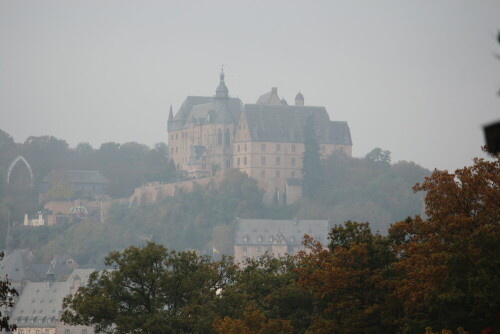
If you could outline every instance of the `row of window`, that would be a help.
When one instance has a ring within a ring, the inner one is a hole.
[[[276,144],[275,149],[276,152],[281,152],[281,144]],[[266,145],[265,143],[261,143],[261,151],[266,151]],[[293,144],[291,146],[291,152],[296,152],[296,146],[297,145]],[[243,151],[246,152],[247,150],[247,144],[243,144]],[[240,152],[241,150],[241,146],[239,143],[237,146],[237,151]]]
[[[41,330],[38,329],[34,331],[35,333],[36,334],[49,334],[50,332],[50,330],[49,329]],[[26,334],[31,332],[29,330],[26,330],[26,333],[25,330],[23,329],[19,329],[18,332],[18,334]],[[82,329],[78,334],[86,334],[88,333],[87,329]],[[65,329],[64,332],[64,334],[72,334],[70,329]],[[73,334],[77,334],[77,331],[75,330],[73,330]]]
[[[275,240],[282,240],[282,237],[280,237],[277,239],[276,239],[272,236],[270,236],[268,240],[270,241],[268,242],[272,242]],[[263,242],[264,238],[263,236],[258,236],[257,238],[257,242]],[[243,238],[243,242],[247,242],[250,240],[249,236],[244,236]],[[289,242],[295,242],[295,237],[292,236],[288,238]],[[247,247],[245,246],[243,246],[243,251],[245,252],[247,251]]]
[[[224,135],[223,137],[223,133],[221,129],[218,129],[217,134],[217,145],[222,145],[224,141],[224,145],[230,145],[231,143],[231,136],[230,131],[231,130],[227,129],[224,131]],[[174,134],[171,134],[171,141],[176,140],[178,140],[180,134],[176,133],[174,137]],[[188,136],[188,134],[183,132],[182,134],[181,132],[181,139],[189,137]]]
[[[237,167],[240,167],[242,161],[243,166],[246,166],[247,164],[247,157],[243,157],[243,160],[241,161],[240,157],[237,157]],[[281,157],[277,156],[279,157],[275,157],[275,166],[281,166]],[[291,167],[296,167],[296,159],[297,158],[293,157],[290,159],[290,163]],[[263,166],[267,164],[267,161],[266,156],[261,156],[261,165],[263,165]]]

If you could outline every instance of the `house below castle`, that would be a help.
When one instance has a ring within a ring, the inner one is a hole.
[[[214,175],[217,170],[236,168],[257,180],[259,187],[265,191],[264,200],[269,203],[274,200],[289,204],[301,197],[302,159],[304,148],[303,130],[307,119],[313,118],[322,158],[339,151],[352,157],[352,143],[348,122],[331,121],[325,107],[305,106],[303,93],[296,94],[295,105],[290,105],[278,96],[278,91],[275,87],[269,92],[259,97],[255,104],[244,104],[237,98],[231,98],[225,82],[225,75],[221,72],[219,84],[214,97],[188,96],[175,116],[170,108],[168,125],[170,156],[173,160],[178,170],[185,171],[189,177],[195,178]]]

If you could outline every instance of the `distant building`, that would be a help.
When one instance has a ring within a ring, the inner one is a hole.
[[[44,195],[58,182],[66,182],[71,186],[74,193],[74,198],[89,199],[102,199],[107,198],[106,193],[106,189],[110,181],[98,171],[65,170],[54,170],[43,178],[39,183],[39,199],[41,203],[45,201]]]
[[[278,258],[287,254],[294,255],[299,251],[303,249],[302,241],[305,234],[306,234],[326,245],[329,231],[329,224],[327,220],[278,220],[256,219],[238,219],[235,236],[234,251],[235,262],[242,262],[248,258],[257,258],[267,253]]]
[[[352,157],[352,140],[347,122],[331,121],[325,107],[305,106],[303,93],[299,92],[295,98],[295,105],[290,105],[278,96],[278,89],[274,86],[271,91],[260,96],[255,104],[243,104],[239,99],[230,97],[225,81],[224,73],[221,73],[219,85],[214,97],[188,96],[175,116],[170,108],[168,126],[170,154],[178,170],[185,171],[189,177],[200,177],[213,175],[216,170],[236,168],[258,181],[259,187],[265,191],[264,201],[269,202],[276,200],[285,203],[292,203],[301,197],[302,159],[304,150],[303,129],[309,117],[313,117],[322,158],[338,151]],[[286,190],[293,190],[290,195]]]
[[[17,301],[10,317],[12,322],[17,326],[17,330],[13,333],[24,334],[66,334],[70,333],[87,334],[94,334],[93,328],[80,326],[76,327],[66,325],[60,322],[60,318],[62,311],[62,304],[64,297],[74,293],[81,286],[86,284],[89,276],[93,269],[75,269],[66,281],[62,282],[55,281],[51,273],[47,273],[47,278],[45,282],[28,282]]]

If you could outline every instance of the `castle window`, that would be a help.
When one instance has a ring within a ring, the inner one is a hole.
[[[175,135],[171,134],[171,140],[174,140],[174,136]]]
[[[281,145],[280,144],[276,144],[276,151],[279,152],[281,151]]]
[[[292,144],[291,149],[292,152],[296,152],[296,148],[295,144]]]
[[[231,160],[229,159],[227,160],[226,161],[226,169],[232,168],[231,167]]]
[[[204,164],[202,164],[202,170],[206,170],[206,165]]]
[[[262,242],[262,238],[260,235],[257,239],[258,242]]]
[[[221,129],[218,129],[217,136],[217,145],[222,145],[222,133]]]
[[[266,165],[266,158],[267,157],[263,156],[261,158],[261,163],[262,165]]]
[[[247,157],[244,157],[244,162],[243,163],[246,167],[247,163]]]
[[[276,172],[276,177],[280,177],[280,172],[278,169]]]
[[[176,153],[178,153],[178,147],[175,148]]]
[[[295,178],[295,171],[292,171],[291,173],[291,177],[294,178]]]
[[[266,150],[266,144],[264,143],[262,144],[261,145],[261,150],[264,151]]]
[[[265,177],[265,170],[261,170],[261,177]]]
[[[247,144],[244,144],[244,150],[246,153],[247,148]]]
[[[294,167],[295,167],[296,161],[296,159],[295,158],[291,158],[291,166]]]
[[[176,141],[178,138],[178,132],[175,136]]]
[[[276,157],[276,165],[279,166],[280,166],[280,160],[281,162],[280,157]]]
[[[262,252],[262,248],[261,247],[257,247],[257,252]]]
[[[240,145],[237,146],[237,151],[240,152]]]
[[[229,129],[226,129],[225,132],[225,145],[230,145],[230,133]]]
[[[247,242],[248,240],[248,236],[244,236],[243,239],[244,242]]]
[[[243,252],[247,252],[247,246],[243,246]]]
[[[237,165],[239,168],[240,164],[240,157],[238,157],[237,160]]]

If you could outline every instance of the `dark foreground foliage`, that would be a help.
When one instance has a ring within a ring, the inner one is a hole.
[[[69,323],[91,325],[108,333],[395,333],[432,333],[431,328],[455,331],[461,333],[499,333],[500,289],[500,165],[498,156],[491,161],[476,159],[474,165],[452,173],[436,171],[422,183],[415,186],[415,191],[426,191],[426,220],[418,216],[395,223],[387,235],[373,234],[367,223],[347,222],[332,229],[327,247],[306,236],[304,243],[306,250],[293,257],[276,259],[266,256],[246,262],[241,266],[234,265],[227,257],[217,262],[191,252],[170,251],[152,242],[141,248],[129,247],[124,252],[111,252],[105,262],[112,270],[93,274],[89,286],[81,288],[75,296],[66,299],[63,320]]]

